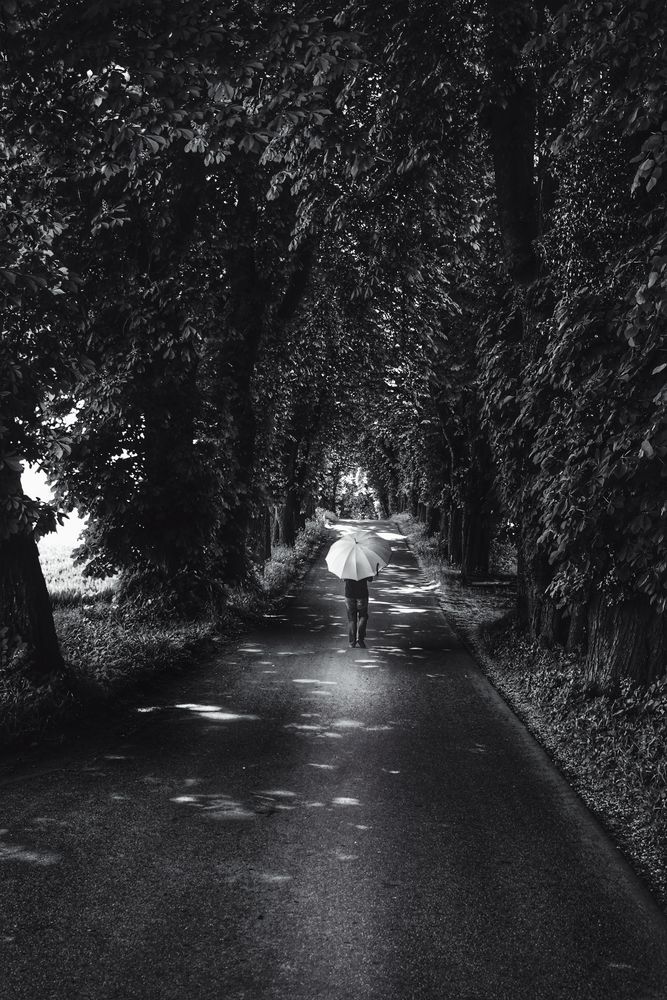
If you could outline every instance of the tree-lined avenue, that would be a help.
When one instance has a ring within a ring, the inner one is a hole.
[[[88,518],[79,557],[88,575],[115,578],[122,613],[160,607],[166,616],[220,623],[235,588],[252,588],[276,544],[293,545],[297,531],[320,507],[351,518],[410,511],[438,538],[441,553],[466,581],[486,578],[497,542],[516,548],[517,619],[532,640],[576,654],[587,693],[617,698],[633,684],[647,691],[665,675],[667,643],[667,351],[667,174],[667,10],[661,0],[392,2],[336,5],[303,0],[267,4],[246,0],[98,0],[53,4],[38,0],[0,0],[0,572],[0,673],[27,685],[73,691],[95,671],[88,660],[79,670],[69,629],[54,621],[35,543],[73,508]],[[375,509],[343,504],[341,482],[360,468],[367,477]],[[27,462],[49,474],[55,501],[37,504],[20,479]]]
[[[426,579],[392,521],[369,523],[395,546],[392,563],[373,584],[367,649],[349,649],[341,586],[320,560],[278,615],[196,672],[162,687],[159,697],[70,748],[6,765],[0,773],[2,793],[0,952],[2,1000],[81,998],[195,998],[324,1000],[406,998],[466,1000],[657,1000],[667,993],[667,925],[650,897],[570,789],[462,648],[440,612],[433,583]]]

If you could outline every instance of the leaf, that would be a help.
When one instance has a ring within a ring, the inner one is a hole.
[[[641,444],[639,456],[643,455],[650,459],[655,455],[654,450],[649,440],[645,439]]]
[[[652,370],[651,374],[653,375],[658,374],[667,368],[667,363],[662,363],[664,364],[659,365]]]

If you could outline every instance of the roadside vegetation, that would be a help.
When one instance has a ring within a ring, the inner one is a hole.
[[[667,678],[661,678],[645,688],[626,678],[615,694],[597,692],[586,680],[580,653],[569,653],[561,647],[546,648],[517,626],[514,602],[515,586],[507,580],[507,570],[512,564],[511,544],[498,549],[487,580],[465,585],[461,580],[460,567],[450,565],[438,549],[437,538],[427,533],[426,526],[406,513],[396,517],[423,568],[440,584],[439,600],[446,615],[472,649],[488,677],[558,765],[563,774],[614,839],[637,872],[645,878],[662,906],[667,910]]]
[[[261,625],[263,616],[276,608],[287,591],[300,579],[331,534],[325,525],[324,512],[320,511],[298,531],[294,546],[276,545],[270,560],[254,568],[252,586],[229,588],[223,611],[193,619],[166,615],[150,599],[139,606],[118,602],[118,581],[89,581],[72,559],[73,540],[54,533],[40,545],[42,566],[53,604],[53,613],[67,670],[66,681],[56,679],[47,685],[34,683],[19,669],[0,672],[0,745],[24,743],[46,737],[57,738],[65,725],[132,692],[143,683],[158,681],[160,677],[192,668],[253,625]]]

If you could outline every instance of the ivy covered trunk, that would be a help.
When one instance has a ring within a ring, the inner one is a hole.
[[[230,293],[219,359],[219,391],[223,397],[222,409],[229,415],[229,437],[223,443],[225,450],[223,461],[226,468],[229,494],[227,512],[221,529],[222,571],[226,582],[235,584],[247,581],[250,571],[247,542],[253,507],[253,485],[257,429],[252,397],[252,385],[257,355],[263,332],[265,311],[265,301],[256,267],[253,246],[237,248],[230,270]]]
[[[529,629],[532,636],[537,639],[541,636],[543,627],[549,628],[549,611],[546,606],[547,602],[545,591],[551,579],[551,568],[546,559],[537,548],[537,533],[532,523],[531,512],[523,509],[517,546],[518,592],[519,618]]]
[[[536,95],[534,78],[521,67],[521,51],[534,32],[534,8],[531,0],[487,0],[488,33],[487,54],[492,84],[492,98],[485,109],[484,120],[488,128],[493,161],[498,222],[502,240],[507,271],[513,285],[515,300],[521,318],[523,365],[530,365],[538,351],[535,310],[531,306],[539,271],[535,248],[540,232],[535,172],[536,124]],[[532,507],[525,501],[519,501],[518,515],[520,524],[517,565],[517,609],[519,617],[536,637],[540,631],[544,593],[544,578],[536,561],[535,534]],[[534,475],[529,456],[532,442],[526,434],[518,462],[523,497],[530,496],[530,479]]]
[[[44,682],[64,672],[64,664],[57,637],[50,600],[40,563],[37,545],[30,529],[8,535],[0,523],[0,669],[6,669],[15,656],[19,657],[25,672],[35,681]],[[4,508],[11,497],[20,497],[22,493],[19,473],[6,469],[0,473],[0,508]]]
[[[629,679],[645,686],[665,674],[667,667],[667,616],[658,613],[643,595],[614,602],[603,592],[595,595],[589,607],[588,626],[588,653],[585,666],[586,678],[592,689],[596,691],[614,693],[618,691],[621,680]]]
[[[297,474],[296,470],[299,441],[293,433],[284,454],[284,470],[286,486],[284,500],[279,509],[280,527],[280,535],[282,543],[289,546],[294,546],[297,530],[297,522],[299,511],[299,491],[297,485]]]

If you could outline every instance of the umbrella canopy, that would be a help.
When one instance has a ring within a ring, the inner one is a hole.
[[[342,537],[331,546],[326,556],[326,560],[329,570],[341,579],[361,580],[374,576],[379,570],[389,562],[391,555],[391,548],[386,542],[370,532],[362,532]]]

